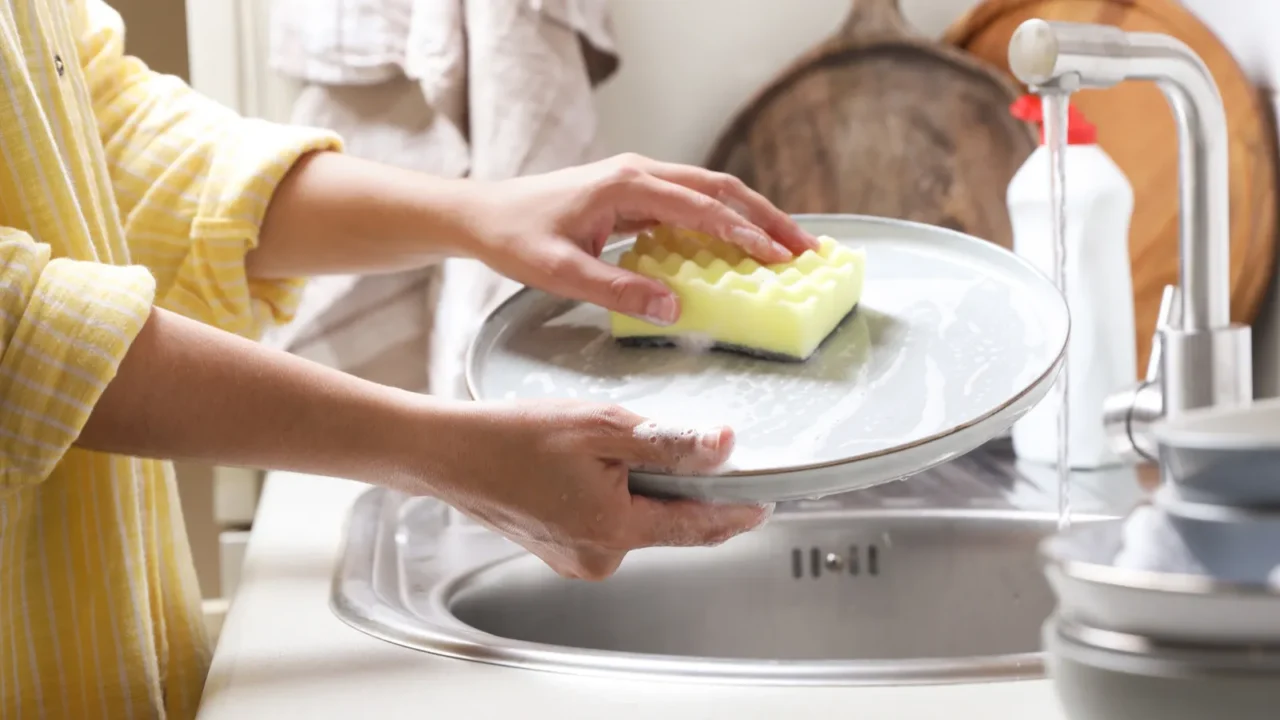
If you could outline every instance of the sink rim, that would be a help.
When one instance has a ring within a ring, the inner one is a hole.
[[[940,684],[1041,679],[1045,677],[1044,650],[1016,653],[962,657],[856,660],[776,660],[680,656],[580,648],[523,641],[492,634],[463,623],[448,610],[447,599],[470,579],[528,555],[517,546],[442,577],[428,591],[428,603],[442,611],[428,621],[405,607],[399,598],[387,598],[374,586],[379,543],[387,543],[379,510],[387,491],[375,487],[360,496],[351,510],[332,584],[330,606],[335,615],[350,627],[390,643],[442,657],[521,669],[617,679],[728,685],[837,686]],[[1054,513],[1008,509],[972,508],[938,508],[923,510],[933,516],[965,517],[1057,523]],[[919,515],[923,509],[880,509],[802,512],[805,519],[834,515],[870,514],[880,518]],[[1073,516],[1073,523],[1114,518],[1110,515]],[[780,513],[770,522],[797,521]]]

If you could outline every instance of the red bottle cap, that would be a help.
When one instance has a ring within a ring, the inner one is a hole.
[[[1068,105],[1068,122],[1067,139],[1069,145],[1097,144],[1097,128],[1072,104]],[[1026,94],[1010,105],[1010,112],[1013,117],[1036,124],[1040,130],[1041,144],[1045,142],[1044,133],[1042,99],[1038,94]]]

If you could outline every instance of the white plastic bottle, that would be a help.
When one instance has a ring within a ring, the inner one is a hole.
[[[1069,109],[1068,144],[1065,150],[1066,283],[1071,325],[1067,362],[1068,382],[1068,465],[1073,469],[1096,469],[1119,463],[1109,447],[1103,425],[1103,401],[1108,395],[1136,383],[1135,321],[1128,241],[1134,198],[1132,187],[1124,173],[1096,142],[1096,130],[1074,106]],[[1051,278],[1055,277],[1049,153],[1043,141],[1013,177],[1006,193],[1015,251]],[[1014,425],[1012,436],[1016,456],[1032,462],[1057,465],[1058,396],[1053,391]],[[1039,95],[1027,95],[1011,106],[1012,114],[1043,126]]]

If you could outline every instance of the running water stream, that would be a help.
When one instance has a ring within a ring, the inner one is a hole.
[[[1065,299],[1068,295],[1067,278],[1066,233],[1065,158],[1068,135],[1068,109],[1069,93],[1044,91],[1042,95],[1043,125],[1050,162],[1050,180],[1052,216],[1054,282]],[[1058,521],[1060,530],[1070,526],[1070,460],[1068,452],[1069,384],[1068,365],[1064,351],[1063,365],[1054,388],[1058,402],[1057,425]]]

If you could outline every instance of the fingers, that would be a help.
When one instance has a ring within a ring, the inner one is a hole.
[[[618,406],[605,405],[597,408],[589,437],[585,438],[590,445],[592,452],[602,459],[620,461],[633,468],[683,475],[705,474],[720,468],[728,459],[734,447],[734,434],[730,428],[718,427],[699,430],[689,427],[665,425],[642,417]]]
[[[771,516],[774,506],[734,505],[716,505],[688,500],[663,501],[633,496],[629,512],[622,520],[628,525],[619,539],[625,549],[610,549],[599,547],[554,547],[541,543],[516,540],[526,549],[544,561],[553,571],[566,578],[596,581],[608,579],[618,570],[629,550],[647,547],[692,547],[717,545],[760,526]]]
[[[704,432],[663,426],[616,405],[573,404],[564,406],[558,420],[572,429],[570,433],[557,434],[565,440],[545,446],[553,455],[574,460],[546,476],[551,480],[564,480],[570,485],[554,492],[560,502],[553,502],[541,517],[542,531],[513,533],[514,539],[562,576],[587,580],[602,580],[614,574],[630,550],[655,546],[712,546],[761,525],[773,508],[748,505],[715,505],[688,500],[664,501],[630,495],[627,486],[627,466],[645,466],[686,473],[706,472],[722,466],[732,451],[735,436],[727,427]]]
[[[772,506],[710,504],[690,500],[662,501],[633,495],[630,519],[634,541],[637,547],[660,546],[703,546],[719,544],[739,534],[752,530],[764,523],[772,513]]]
[[[555,547],[540,543],[516,540],[520,545],[540,559],[559,575],[566,578],[593,581],[605,580],[614,574],[620,566],[626,555],[625,551],[613,550]]]
[[[612,196],[605,201],[615,209],[615,228],[639,229],[661,223],[703,232],[736,244],[762,263],[786,262],[798,254],[818,247],[817,240],[804,231],[786,214],[732,176],[695,167],[660,162],[630,155],[614,159],[611,173],[601,187]],[[589,252],[575,252],[568,247],[554,255],[548,255],[539,286],[560,296],[590,303],[662,326],[675,323],[680,314],[678,298],[663,283],[600,261]]]
[[[689,546],[718,544],[733,536],[757,527],[768,517],[773,508],[747,505],[718,505],[685,500],[663,501],[632,495],[629,540],[637,547],[662,545]],[[711,472],[723,465],[732,453],[734,442],[733,431],[725,426],[703,431],[667,426],[648,419],[632,426],[630,437],[618,437],[617,458],[638,468],[687,475]],[[628,413],[614,419],[621,422],[639,418]]]
[[[817,250],[818,240],[799,226],[791,216],[781,210],[736,177],[693,166],[648,160],[643,162],[648,172],[658,178],[693,189],[718,201],[754,224],[791,252],[798,255],[807,250]]]
[[[679,316],[678,297],[662,282],[615,266],[574,248],[566,248],[543,284],[546,289],[560,296],[597,305],[613,311],[636,317],[661,326],[671,325]]]
[[[725,426],[701,430],[663,425],[653,421],[647,421],[636,426],[633,431],[633,439],[626,455],[620,458],[638,469],[682,475],[692,475],[709,473],[722,466],[731,455],[734,444],[733,431]]]
[[[665,180],[642,171],[620,171],[610,188],[616,193],[613,203],[621,220],[628,222],[650,220],[703,232],[736,244],[762,263],[785,262],[793,257],[792,250],[769,237],[766,232],[746,218],[710,196],[685,186]]]

